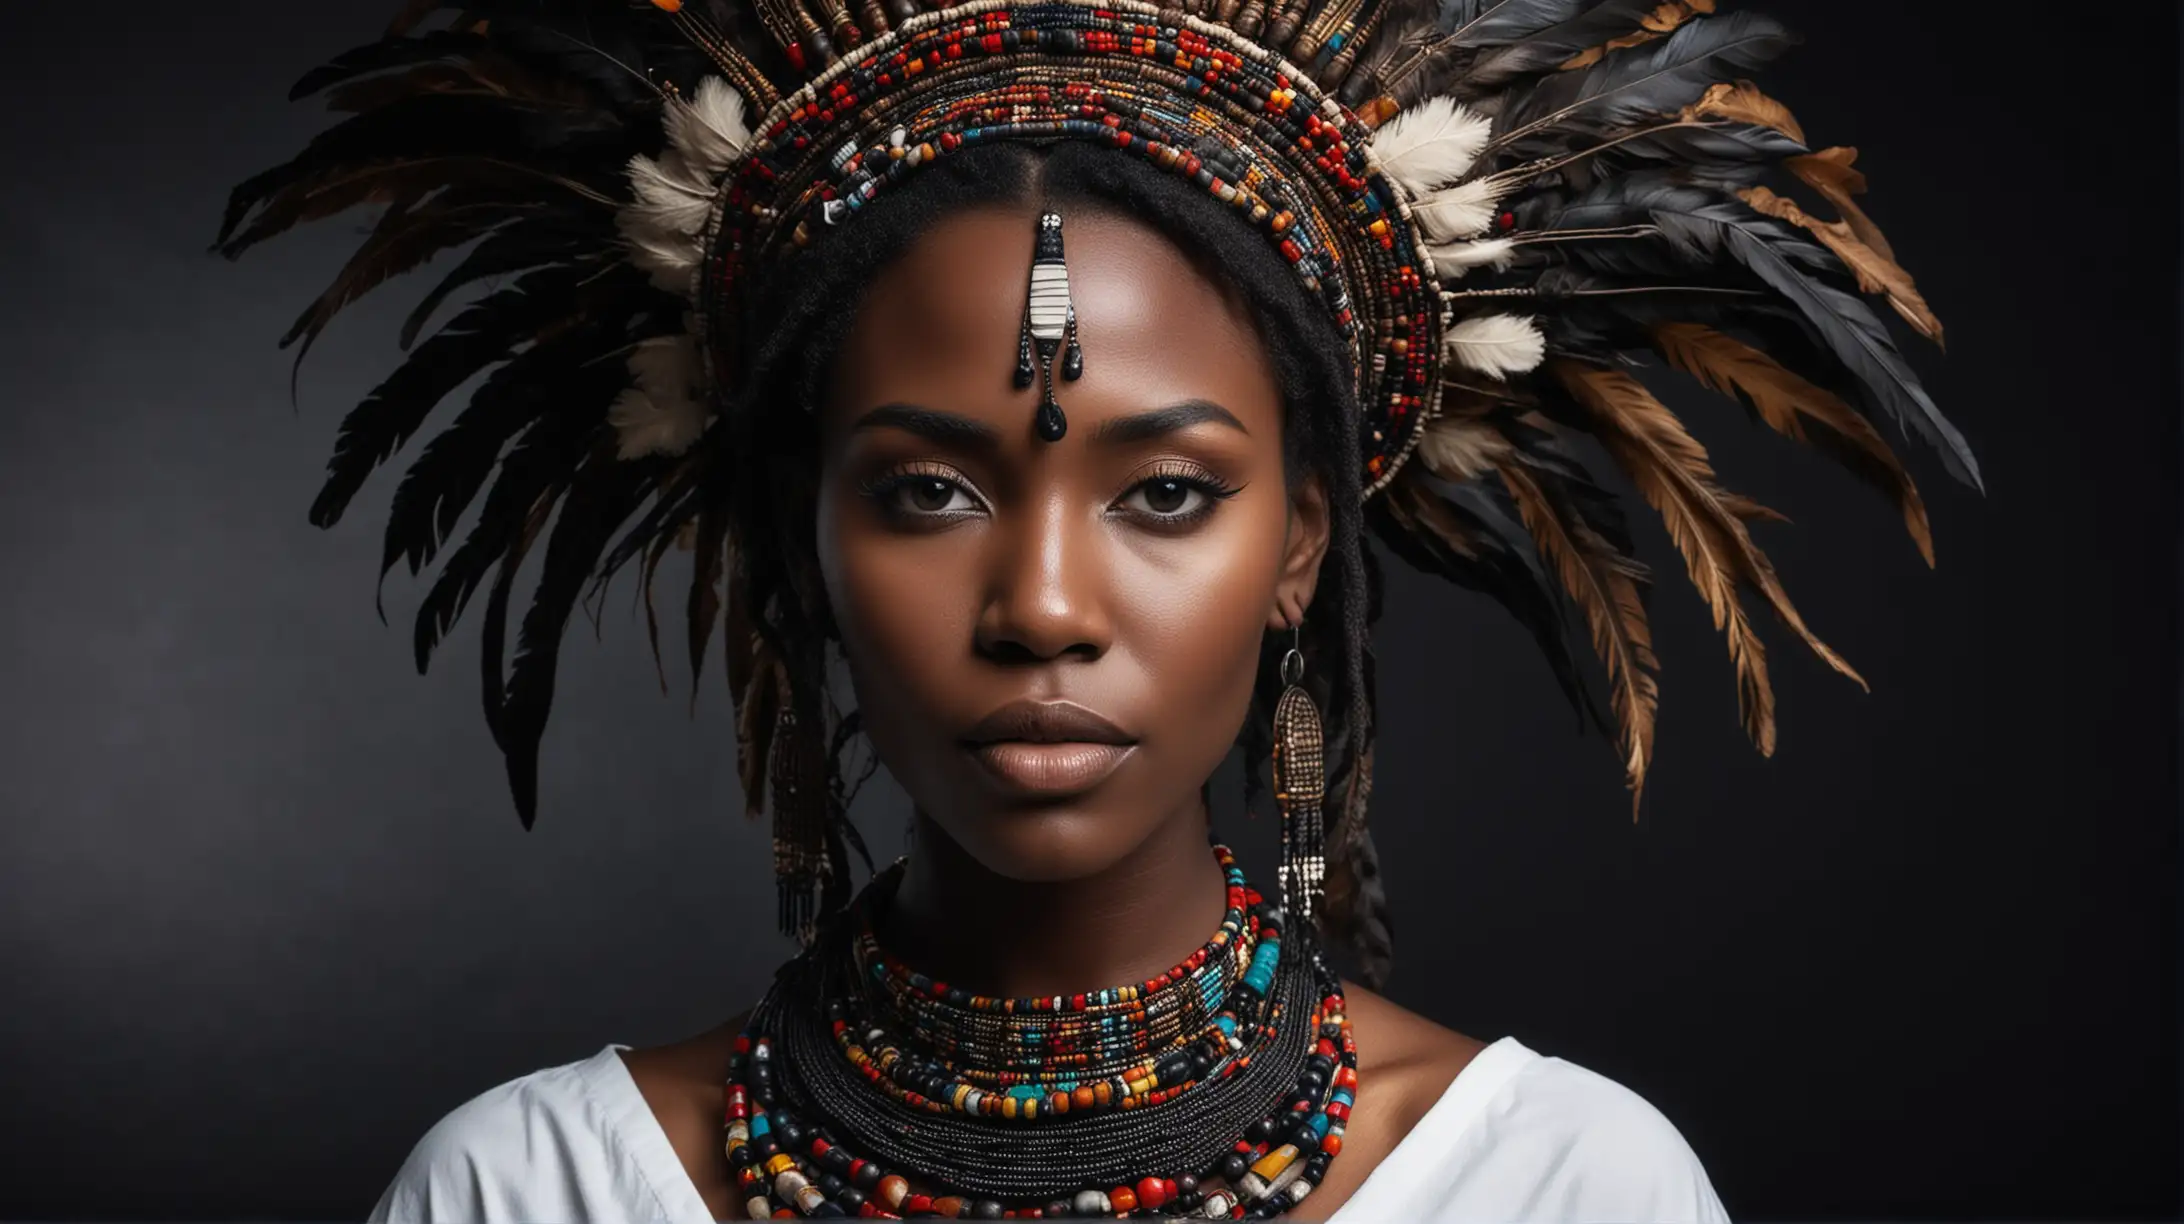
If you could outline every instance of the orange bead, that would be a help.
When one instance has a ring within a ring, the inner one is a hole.
[[[959,1217],[963,1212],[965,1205],[961,1198],[954,1196],[946,1196],[932,1200],[931,1209],[939,1215],[950,1218]]]
[[[1120,1212],[1127,1212],[1135,1209],[1138,1204],[1137,1196],[1130,1187],[1116,1187],[1110,1191],[1108,1196],[1113,1210]]]
[[[1331,1156],[1340,1154],[1342,1146],[1342,1138],[1340,1134],[1330,1133],[1321,1139],[1320,1150]]]
[[[1090,1109],[1096,1104],[1096,1095],[1093,1087],[1080,1085],[1073,1090],[1071,1096],[1072,1104],[1079,1109]]]

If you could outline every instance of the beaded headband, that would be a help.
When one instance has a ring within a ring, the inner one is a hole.
[[[1506,604],[1535,637],[1567,693],[1615,735],[1635,802],[1653,755],[1658,686],[1646,600],[1651,587],[1620,506],[1582,459],[1588,439],[1657,513],[1729,645],[1747,732],[1764,753],[1774,748],[1773,690],[1750,602],[1763,604],[1829,667],[1859,678],[1802,620],[1752,533],[1773,512],[1723,487],[1702,444],[1650,387],[1678,374],[1747,405],[1759,422],[1835,457],[1897,505],[1921,554],[1933,558],[1922,497],[1879,427],[1921,435],[1956,477],[1977,486],[1977,465],[1897,345],[1881,309],[1938,344],[1942,326],[1857,198],[1867,187],[1852,148],[1812,148],[1791,112],[1743,78],[1793,41],[1775,21],[1697,0],[1189,0],[1163,8],[1128,0],[483,0],[435,8],[412,0],[386,37],[334,60],[297,83],[351,117],[234,192],[218,245],[230,257],[283,230],[366,203],[385,206],[376,229],[285,339],[305,348],[348,302],[440,252],[468,248],[404,327],[408,358],[345,421],[312,521],[332,525],[371,472],[418,432],[440,400],[483,373],[466,407],[423,449],[394,496],[382,569],[441,562],[415,630],[420,669],[477,590],[490,589],[483,702],[527,827],[559,640],[581,595],[639,556],[649,577],[678,542],[698,551],[688,608],[693,667],[724,624],[748,803],[761,808],[773,728],[795,721],[787,667],[758,636],[730,549],[750,531],[729,492],[768,462],[712,427],[766,334],[739,332],[732,309],[756,274],[844,225],[879,195],[912,189],[918,168],[982,141],[1090,141],[1193,181],[1280,252],[1342,339],[1356,391],[1366,527],[1394,556]],[[1034,269],[1016,376],[1037,365],[1045,437],[1067,429],[1050,377],[1059,344],[1065,382],[1081,360]],[[513,661],[503,658],[514,576],[536,543],[546,553]],[[468,303],[437,331],[425,327],[451,297]],[[478,520],[442,557],[473,503]]]
[[[719,379],[731,381],[752,338],[707,321],[725,318],[750,274],[789,247],[806,247],[917,169],[966,146],[997,140],[1081,139],[1103,143],[1193,181],[1262,232],[1294,269],[1303,290],[1322,305],[1346,345],[1358,393],[1365,493],[1375,493],[1393,477],[1438,404],[1444,307],[1421,229],[1408,215],[1408,196],[1390,175],[1412,171],[1416,183],[1462,175],[1460,146],[1483,144],[1484,123],[1465,115],[1442,141],[1406,140],[1408,124],[1391,133],[1396,166],[1374,165],[1367,126],[1277,53],[1228,26],[1140,2],[974,0],[915,16],[833,61],[748,128],[726,95],[700,96],[670,133],[679,174],[650,161],[639,171],[639,198],[622,222],[641,262],[693,297],[699,335]],[[1526,355],[1501,347],[1473,358],[1479,372],[1499,376],[1539,362],[1538,330],[1528,320],[1490,314]],[[724,45],[690,8],[675,5],[677,20],[717,54]],[[703,229],[690,231],[688,201],[711,196],[719,200]],[[737,150],[723,174],[707,150]],[[720,54],[729,77],[748,75],[733,58]],[[1042,437],[1057,417],[1041,402]],[[646,191],[662,177],[672,189]]]

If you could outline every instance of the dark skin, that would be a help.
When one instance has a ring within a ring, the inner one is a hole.
[[[1044,995],[1147,978],[1184,959],[1219,923],[1224,899],[1199,790],[1232,746],[1254,690],[1262,636],[1294,626],[1310,603],[1330,537],[1326,493],[1317,478],[1285,478],[1280,389],[1247,307],[1142,223],[1082,207],[1060,208],[1086,369],[1078,382],[1055,381],[1069,433],[1047,444],[1031,428],[1039,390],[1011,383],[1037,208],[969,210],[939,223],[869,285],[824,405],[817,569],[876,751],[915,801],[917,850],[877,934],[888,948],[936,976],[988,994]],[[1339,1209],[1483,1045],[1345,982],[1359,1054],[1359,1095],[1340,1159],[1292,1218],[1317,1221]],[[720,1140],[721,1086],[741,1017],[685,1041],[623,1054],[636,1082],[715,1219],[743,1216]],[[1127,743],[972,746],[981,719],[1021,699],[1070,702],[1103,718]]]

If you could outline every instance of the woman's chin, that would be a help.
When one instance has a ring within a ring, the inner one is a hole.
[[[1096,793],[1055,800],[990,805],[947,821],[944,827],[965,852],[996,876],[1024,883],[1063,883],[1106,875],[1140,848],[1159,821],[1148,817],[1149,805],[1120,804]]]

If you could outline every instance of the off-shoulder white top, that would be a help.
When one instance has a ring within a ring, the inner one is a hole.
[[[1598,1074],[1505,1037],[1483,1049],[1328,1223],[1510,1224],[1537,1221],[1595,1224],[1714,1224],[1728,1219],[1693,1151],[1663,1115],[1632,1091]],[[630,1047],[611,1043],[589,1058],[532,1072],[483,1092],[446,1115],[420,1139],[372,1212],[371,1224],[490,1222],[494,1224],[712,1224],[712,1218],[617,1052]]]

